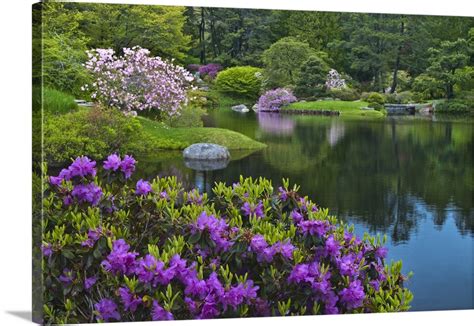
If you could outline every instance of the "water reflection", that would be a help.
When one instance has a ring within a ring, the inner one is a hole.
[[[260,129],[267,133],[275,135],[291,135],[293,132],[295,126],[295,122],[287,116],[282,115],[278,113],[266,112],[257,112],[257,118]]]
[[[331,147],[333,147],[344,137],[345,133],[345,127],[343,121],[336,119],[335,119],[331,121],[331,125],[327,133],[327,138],[329,143]]]

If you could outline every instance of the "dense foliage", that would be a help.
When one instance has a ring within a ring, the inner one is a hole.
[[[44,268],[44,308],[46,323],[60,323],[105,321],[166,320],[174,319],[350,313],[356,312],[403,311],[408,309],[412,294],[402,286],[406,277],[400,274],[401,262],[385,264],[387,251],[380,239],[366,236],[362,239],[354,235],[353,228],[340,223],[325,210],[298,194],[298,186],[290,188],[287,180],[276,192],[270,181],[261,178],[257,180],[241,178],[239,183],[230,186],[220,183],[214,187],[212,200],[195,190],[184,191],[175,178],[157,178],[152,181],[140,180],[133,185],[129,180],[137,165],[133,156],[112,154],[104,162],[102,168],[85,156],[79,157],[56,177],[48,177],[44,189],[44,231],[42,248]]]
[[[90,85],[85,85],[83,89],[92,91],[91,97],[104,105],[116,108],[126,113],[148,110],[156,110],[170,116],[178,114],[182,106],[187,100],[186,92],[189,84],[193,79],[192,75],[182,67],[163,60],[159,57],[151,57],[149,50],[137,46],[123,49],[123,56],[116,56],[113,49],[96,49],[88,52],[89,59],[86,63],[86,67],[91,73],[95,81]]]
[[[115,151],[125,151],[136,154],[146,153],[155,145],[150,136],[143,132],[143,128],[137,119],[130,118],[115,110],[98,107],[90,109],[84,109],[61,115],[55,115],[45,114],[43,118],[43,144],[34,148],[34,158],[40,162],[42,149],[44,161],[54,165],[64,164],[72,157],[77,156],[86,151],[94,158],[103,158],[109,153]]]
[[[120,54],[123,48],[142,46],[150,50],[150,57],[159,56],[165,61],[175,60],[197,73],[201,68],[201,75],[211,82],[220,68],[249,65],[263,68],[262,91],[279,87],[293,88],[299,97],[333,97],[352,100],[358,93],[375,91],[390,94],[411,91],[417,101],[437,99],[442,97],[466,100],[464,91],[472,90],[473,69],[474,21],[467,17],[441,17],[375,14],[312,12],[219,8],[96,4],[48,2],[42,5],[43,11],[34,10],[34,50],[42,60],[34,65],[34,82],[39,83],[42,77],[46,86],[80,97],[88,97],[80,88],[85,84],[91,85],[95,82],[82,64],[87,60],[86,50],[96,48],[109,48]],[[319,57],[331,69],[339,73],[353,91],[332,93],[332,87],[326,85],[327,92],[320,91],[319,83],[318,73],[306,71],[316,82],[300,77],[302,70],[314,70],[305,63],[313,55]]]
[[[226,69],[218,73],[215,83],[216,88],[221,92],[251,98],[257,98],[262,84],[262,76],[261,69],[255,67],[245,66],[239,66]]]
[[[296,81],[295,94],[299,97],[315,97],[324,95],[326,91],[327,75],[329,70],[329,66],[327,64],[324,60],[317,56],[312,56],[301,66],[299,74]]]
[[[262,56],[265,67],[266,86],[270,87],[281,86],[295,85],[299,76],[298,73],[300,69],[307,65],[305,64],[314,52],[310,47],[308,43],[303,42],[291,37],[283,38],[273,44],[264,52]]]

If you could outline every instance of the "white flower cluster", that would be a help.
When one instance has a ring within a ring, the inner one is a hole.
[[[325,84],[327,89],[339,89],[346,88],[347,86],[345,80],[346,79],[341,78],[341,76],[335,69],[331,69],[328,74],[326,79],[326,83]]]

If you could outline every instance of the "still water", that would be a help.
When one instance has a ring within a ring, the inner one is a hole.
[[[300,194],[306,194],[322,207],[328,207],[331,213],[356,226],[357,233],[388,234],[389,260],[403,260],[405,273],[412,270],[415,274],[406,284],[415,295],[411,310],[474,309],[474,270],[473,266],[474,222],[473,192],[474,186],[474,145],[473,120],[455,121],[438,117],[410,117],[388,118],[382,121],[344,120],[340,117],[290,116],[274,114],[237,113],[227,109],[212,111],[205,119],[205,125],[234,130],[265,143],[269,147],[257,152],[232,152],[233,159],[225,169],[205,172],[196,172],[185,167],[180,153],[170,153],[152,161],[141,160],[142,175],[148,177],[158,175],[177,175],[186,187],[198,187],[203,191],[210,191],[215,181],[236,182],[240,175],[256,177],[261,176],[272,179],[274,185],[281,185],[281,178],[289,178],[291,182],[301,185]]]

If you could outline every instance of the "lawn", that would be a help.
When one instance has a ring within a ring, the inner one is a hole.
[[[156,140],[160,149],[183,149],[194,143],[207,142],[213,143],[227,147],[230,150],[253,150],[265,148],[266,145],[237,132],[225,129],[218,128],[196,127],[171,128],[161,123],[142,117],[138,117],[142,125],[144,130]]]
[[[300,102],[290,104],[289,106],[282,108],[282,110],[318,110],[335,111],[339,111],[341,117],[358,117],[381,118],[385,115],[381,112],[373,110],[361,110],[362,107],[367,107],[369,103],[362,101],[343,101],[325,100],[320,101]]]

